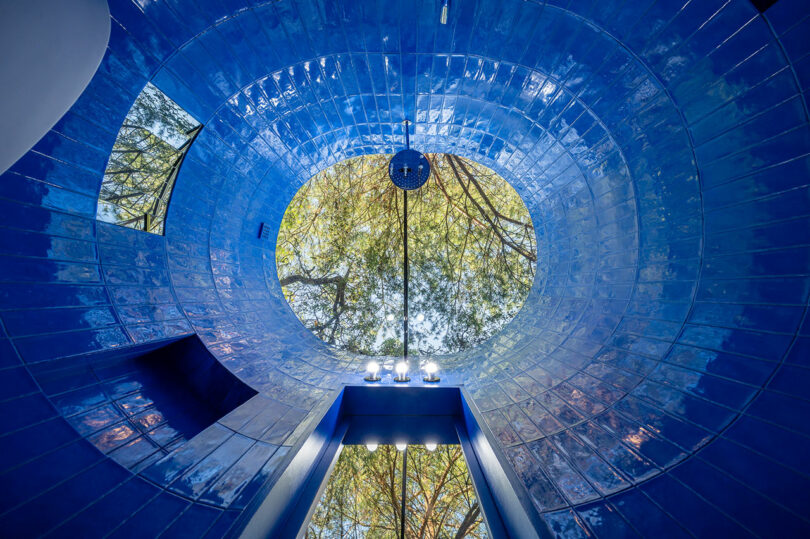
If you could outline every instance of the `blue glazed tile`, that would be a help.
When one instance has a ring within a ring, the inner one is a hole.
[[[110,307],[104,308],[76,309],[60,309],[29,311],[21,311],[4,313],[4,321],[9,332],[13,336],[19,336],[58,332],[74,329],[94,328],[114,325],[119,321]]]
[[[801,309],[797,307],[754,305],[739,305],[696,303],[690,315],[690,321],[697,324],[701,324],[744,329],[753,329],[782,332],[796,328],[800,322],[801,314]]]
[[[42,258],[50,258],[54,260],[91,263],[98,262],[98,257],[95,246],[90,242],[23,232],[9,231],[5,232],[0,245],[0,251],[9,255]]]
[[[797,514],[801,515],[808,503],[806,486],[808,480],[800,476],[776,462],[765,458],[724,439],[718,439],[706,447],[701,453],[701,457],[711,464],[725,471],[733,477],[740,477],[743,472],[746,478],[746,485]]]
[[[74,537],[93,533],[103,534],[111,531],[145,504],[158,493],[157,489],[140,479],[133,479],[123,483],[69,520],[56,528],[54,535],[58,537]]]
[[[110,3],[111,16],[137,41],[137,50],[154,58],[158,62],[171,53],[172,46],[153,24],[151,19],[143,15],[134,2],[123,0],[115,0]],[[148,9],[154,9],[151,5]],[[114,49],[120,50],[118,46]]]
[[[120,378],[120,372],[114,374],[115,380],[107,381],[104,385],[104,391],[113,399],[117,400],[128,395],[130,395],[140,390],[144,387],[143,381],[133,374],[134,369],[131,365],[124,368],[128,375]],[[108,376],[103,376],[101,380],[105,380]]]
[[[757,280],[745,279],[723,281],[704,280],[698,292],[698,299],[707,301],[753,303],[761,302],[766,303],[800,304],[807,294],[806,285],[802,279],[792,278],[762,278]]]
[[[734,408],[741,408],[754,394],[756,390],[753,388],[701,373],[662,364],[661,366],[650,374],[649,379],[679,388],[697,396],[705,398],[713,402]]]
[[[26,207],[4,199],[0,204],[3,210],[2,217],[4,223],[9,224],[13,223],[14,227],[19,229],[52,234],[71,238],[91,240],[95,229],[94,220],[50,211],[43,208]],[[6,248],[12,248],[11,244]]]
[[[30,363],[111,348],[128,344],[131,342],[118,327],[71,333],[56,334],[20,339],[16,341],[18,351],[26,362]]]
[[[254,442],[250,439],[239,435],[235,435],[229,439],[205,458],[197,465],[175,481],[170,488],[174,491],[189,498],[197,498],[206,490],[242,456]]]
[[[538,438],[542,436],[541,432],[534,424],[520,409],[517,404],[503,409],[503,412],[512,428],[523,441],[530,441]]]
[[[545,472],[561,492],[571,504],[579,504],[597,498],[599,495],[581,475],[566,460],[554,447],[549,441],[539,441],[526,444],[535,456]]]
[[[726,431],[725,436],[730,439],[750,448],[776,461],[806,473],[810,466],[805,457],[806,453],[805,449],[810,443],[807,438],[797,433],[748,416],[742,416]]]
[[[37,153],[30,153],[28,158],[30,163],[37,163],[41,164],[49,162],[40,157],[44,155],[58,161],[70,163],[97,174],[104,169],[109,157],[106,153],[94,147],[69,138],[58,132],[51,130],[31,149]],[[24,166],[22,162],[18,162],[15,166]]]
[[[73,514],[96,498],[111,490],[126,478],[127,473],[110,462],[104,462],[76,476],[2,517],[4,529],[16,534],[25,533],[42,534]]]
[[[698,427],[668,415],[636,398],[629,397],[617,403],[615,409],[625,416],[639,423],[663,438],[683,448],[690,450],[696,449],[710,439],[710,433]]]
[[[136,393],[130,394],[119,399],[116,402],[117,407],[123,411],[127,416],[134,416],[140,413],[154,404],[154,401],[146,394],[140,392]]]
[[[57,415],[50,403],[43,396],[37,395],[31,395],[0,403],[0,432],[7,433],[51,418]]]
[[[4,457],[2,472],[13,468],[28,460],[34,459],[59,447],[77,440],[77,434],[62,418],[56,418],[32,426],[4,436],[0,440],[0,448]]]
[[[110,453],[111,458],[123,466],[133,469],[150,457],[154,455],[162,456],[157,447],[146,436],[141,436],[116,449]]]
[[[20,396],[37,392],[37,388],[34,380],[22,366],[16,368],[6,369],[2,370],[2,375],[0,378],[0,400],[9,400]]]
[[[633,490],[618,495],[611,498],[611,503],[618,511],[642,536],[668,537],[688,537],[689,535],[674,519],[663,511],[641,492]]]
[[[168,424],[164,424],[154,429],[150,430],[147,434],[148,439],[153,443],[161,447],[167,447],[179,439],[181,440],[185,440],[183,434],[175,428]]]
[[[11,257],[4,257],[0,272],[0,280],[20,282],[54,282],[77,283],[92,283],[100,281],[98,266],[89,264],[78,264]]]
[[[807,366],[810,361],[810,339],[799,337],[794,342],[788,355],[785,360],[788,363],[799,364],[797,365]]]
[[[793,59],[798,59],[805,55],[810,49],[807,43],[806,35],[810,26],[810,22],[806,18],[779,37],[780,41],[785,50],[786,54]]]
[[[132,537],[133,535],[156,536],[163,532],[191,503],[169,493],[161,493],[135,513],[113,532],[109,537]]]
[[[221,515],[224,511],[198,504],[193,504],[186,510],[163,532],[162,536],[169,537],[203,537],[208,531],[214,523]]]
[[[124,416],[118,408],[110,403],[72,417],[68,420],[80,434],[87,435],[94,433],[113,424],[123,421]]]
[[[750,490],[740,483],[721,473],[698,459],[691,459],[674,470],[672,474],[713,504],[756,534],[778,533],[788,535],[804,535],[809,526],[802,520]]]
[[[280,446],[272,455],[259,471],[242,490],[231,505],[234,507],[244,508],[265,485],[265,482],[274,478],[288,453],[290,448],[286,446]]]
[[[633,394],[662,409],[677,415],[688,421],[695,423],[708,430],[718,430],[724,426],[734,417],[734,413],[708,401],[694,397],[670,387],[650,381],[645,381],[634,390]]]
[[[578,515],[597,536],[614,537],[618,538],[633,537],[640,537],[638,533],[633,529],[611,505],[603,503],[594,503],[577,508]]]
[[[525,445],[508,448],[506,452],[507,457],[521,480],[527,487],[531,501],[538,511],[544,512],[565,506],[566,502],[553,483],[541,470],[538,462],[532,455]]]
[[[658,473],[656,467],[649,461],[631,450],[592,423],[586,423],[574,428],[575,432],[583,441],[594,449],[611,465],[635,482],[650,478]]]
[[[779,34],[783,33],[786,29],[793,27],[798,22],[807,17],[806,6],[799,0],[783,0],[777,5],[773,5],[767,12],[767,18],[775,28]]]
[[[225,536],[234,524],[239,515],[239,511],[224,511],[207,532],[204,537],[207,539],[218,539]]]
[[[271,458],[278,448],[268,444],[257,443],[245,452],[228,472],[207,490],[200,499],[217,505],[230,506],[240,493],[254,481],[263,465]]]
[[[608,464],[580,440],[570,433],[562,433],[553,436],[552,439],[557,448],[570,459],[590,482],[604,495],[617,491],[630,485],[628,481],[615,469]]]
[[[727,536],[742,537],[753,536],[750,532],[720,513],[689,490],[685,486],[668,475],[665,474],[643,485],[642,490],[692,534],[699,537],[706,536]]]
[[[769,384],[769,388],[794,396],[802,398],[806,395],[805,388],[808,386],[804,385],[808,378],[809,372],[807,368],[784,365],[779,369]]]
[[[164,415],[158,408],[147,408],[147,409],[131,417],[130,420],[140,431],[148,431],[161,424],[167,420]]]
[[[218,426],[214,425],[180,448],[175,450],[145,471],[143,475],[160,484],[168,484],[182,472],[202,459],[206,454],[220,445],[230,436],[230,431]]]
[[[569,510],[557,512],[546,513],[543,517],[554,537],[561,538],[586,538],[591,535],[586,526],[579,516]]]
[[[120,446],[137,437],[139,433],[131,424],[124,422],[106,428],[102,431],[96,433],[86,438],[89,441],[97,448],[104,453],[108,453]]]
[[[56,396],[50,399],[63,416],[71,416],[98,406],[108,401],[108,397],[104,393],[99,387],[88,387]]]
[[[753,402],[748,409],[748,413],[753,416],[773,421],[780,425],[794,429],[805,434],[809,434],[806,423],[802,418],[807,417],[805,414],[810,412],[810,407],[804,400],[800,400],[765,390]]]
[[[3,475],[5,484],[9,486],[2,494],[2,506],[9,508],[14,507],[35,497],[42,492],[70,478],[76,474],[91,467],[102,460],[102,455],[86,442],[81,441],[77,443],[72,443],[7,472]]]

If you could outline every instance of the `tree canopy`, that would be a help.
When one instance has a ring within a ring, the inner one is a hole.
[[[276,254],[278,273],[284,295],[298,318],[321,339],[349,351],[371,355],[398,355],[402,354],[403,282],[403,193],[387,178],[390,155],[376,154],[347,159],[317,174],[298,191],[286,211],[279,230]],[[410,350],[420,354],[454,353],[486,340],[512,319],[524,302],[533,281],[537,261],[535,232],[528,212],[519,195],[503,178],[484,166],[451,154],[428,154],[432,172],[425,186],[408,194]]]
[[[169,202],[176,177],[185,154],[202,126],[152,84],[148,83],[131,108],[120,129],[113,147],[100,190],[97,217],[104,221],[162,235]]]
[[[389,538],[398,536],[400,528],[403,453],[386,444],[371,452],[365,446],[349,445],[344,447],[309,525],[306,535],[307,539],[344,538]],[[422,445],[409,445],[406,486],[406,537],[415,539],[442,538],[481,538],[488,537],[481,510],[461,449],[459,445],[441,445],[432,453]]]

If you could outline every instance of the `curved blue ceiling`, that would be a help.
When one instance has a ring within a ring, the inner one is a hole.
[[[806,320],[810,275],[810,135],[806,90],[810,81],[810,9],[800,0],[780,0],[762,16],[749,1],[581,1],[459,0],[452,3],[449,25],[439,25],[437,2],[376,1],[120,0],[109,2],[113,24],[107,55],[89,87],[66,117],[0,180],[0,221],[5,228],[0,267],[0,316],[3,322],[2,442],[6,483],[29,482],[32,488],[8,497],[0,526],[23,522],[79,473],[103,484],[72,505],[66,502],[30,529],[66,533],[106,513],[120,499],[139,500],[119,509],[128,526],[171,526],[194,517],[221,536],[245,507],[246,485],[274,465],[273,450],[293,445],[331,389],[360,379],[363,360],[329,348],[305,330],[286,305],[276,276],[273,243],[257,238],[262,222],[275,232],[292,194],[317,171],[349,156],[396,151],[402,143],[404,118],[415,120],[414,148],[462,155],[495,169],[518,190],[530,211],[538,234],[538,277],[522,311],[501,333],[477,349],[441,359],[445,382],[465,384],[549,529],[562,536],[807,535],[810,529],[808,361],[810,325]],[[260,395],[162,460],[129,472],[94,453],[80,430],[48,443],[43,433],[67,424],[50,363],[99,350],[144,344],[194,332],[221,363]],[[163,238],[93,221],[98,190],[115,134],[137,95],[149,80],[204,124],[178,176]],[[221,454],[239,453],[212,480],[178,474],[206,463],[225,446]],[[64,476],[49,471],[49,456],[73,446],[88,454]]]

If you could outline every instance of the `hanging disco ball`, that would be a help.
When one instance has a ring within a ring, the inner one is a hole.
[[[398,152],[391,160],[389,164],[389,175],[393,183],[398,187],[404,190],[414,190],[420,188],[427,180],[430,174],[430,165],[426,157],[418,151],[410,149],[405,149]]]

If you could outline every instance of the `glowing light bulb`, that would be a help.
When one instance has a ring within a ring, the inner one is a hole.
[[[374,452],[378,447],[378,443],[374,442],[368,442],[370,443],[366,443],[366,448],[369,450],[367,451]]]
[[[386,320],[388,321],[392,321],[394,320],[394,316],[393,314],[389,314],[386,316]]]
[[[424,444],[427,451],[431,452],[437,449],[437,443],[433,442],[428,442]]]
[[[368,374],[364,379],[371,382],[381,380],[378,374],[380,369],[380,365],[375,361],[370,361],[367,365],[366,369]]]
[[[407,445],[407,443],[405,442],[397,442],[395,445],[396,449],[399,451],[403,451],[406,449]]]
[[[424,314],[420,313],[416,316],[416,321],[419,322],[423,322],[425,318]]]
[[[427,376],[426,375],[423,379],[424,382],[437,382],[441,380],[436,374],[438,370],[438,366],[433,362],[429,362],[422,366]]]
[[[408,365],[406,361],[401,361],[395,365],[395,371],[397,375],[394,379],[395,382],[406,382],[410,380],[407,376],[408,369]]]

